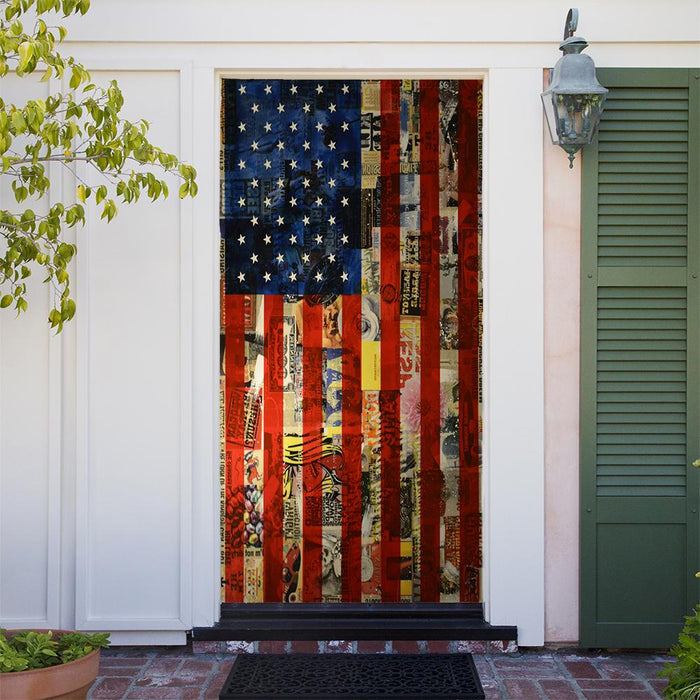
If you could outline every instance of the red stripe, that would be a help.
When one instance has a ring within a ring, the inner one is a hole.
[[[342,440],[343,450],[342,501],[343,505],[342,536],[342,598],[344,602],[361,602],[361,527],[362,429],[361,350],[361,295],[344,295],[342,301],[342,343],[343,347],[342,368]]]
[[[421,601],[426,602],[439,602],[440,544],[440,501],[441,497],[440,448],[440,265],[439,195],[440,191],[439,168],[439,105],[437,81],[421,81],[420,98],[420,137],[421,159],[420,188],[421,236],[421,289],[423,306],[421,318],[421,407],[424,418],[421,422],[421,514]]]
[[[226,295],[224,299],[226,320],[225,341],[225,381],[226,481],[226,531],[225,535],[224,598],[225,602],[243,602],[243,553],[242,532],[244,507],[243,482],[243,398],[245,390],[245,358],[244,319],[245,297],[238,295]]]
[[[303,530],[302,563],[303,571],[302,602],[321,602],[322,590],[321,580],[322,566],[321,483],[320,466],[317,462],[318,450],[321,443],[323,427],[322,401],[323,391],[322,307],[304,300],[302,328],[303,340],[303,428],[305,445],[310,445],[309,451],[305,447],[302,474],[304,498],[303,509]],[[312,459],[306,457],[310,453],[317,455]]]
[[[478,147],[477,99],[480,83],[476,81],[460,81],[459,86],[459,113],[458,136],[459,150],[458,173],[459,256],[460,264],[458,285],[459,360],[460,394],[459,400],[460,422],[460,514],[462,535],[460,543],[461,601],[477,601],[479,597],[478,569],[481,565],[480,548],[479,477],[478,330]]]
[[[400,321],[399,312],[400,290],[400,88],[400,81],[381,81],[381,270],[381,387],[380,400],[381,422],[381,458],[382,492],[381,512],[382,602],[398,602],[400,598],[400,464],[401,453],[399,374]]]
[[[263,580],[265,602],[282,602],[282,555],[283,509],[282,480],[284,409],[284,322],[283,298],[278,295],[266,295],[264,300],[265,356],[265,370],[263,386],[263,434],[264,462],[263,501],[264,505]]]

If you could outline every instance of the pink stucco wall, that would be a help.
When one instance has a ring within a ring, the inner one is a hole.
[[[580,262],[580,217],[581,155],[577,155],[573,169],[569,169],[567,156],[560,148],[552,145],[545,127],[544,140],[544,252],[545,464],[545,641],[550,642],[573,642],[578,640],[579,574],[578,552],[579,544],[579,362]]]

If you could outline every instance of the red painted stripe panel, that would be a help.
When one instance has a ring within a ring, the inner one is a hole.
[[[244,511],[244,476],[243,472],[244,446],[245,347],[244,336],[244,325],[246,297],[239,295],[226,295],[224,299],[226,320],[225,343],[225,386],[226,420],[225,432],[226,448],[226,468],[225,472],[227,503],[227,526],[225,534],[225,549],[224,582],[225,600],[232,602],[243,602],[243,570],[244,566],[242,532],[245,525],[243,517]]]
[[[362,517],[361,491],[362,468],[362,393],[360,381],[361,377],[361,295],[344,295],[342,301],[343,320],[342,335],[343,342],[342,369],[342,435],[343,457],[342,491],[344,508],[342,530],[342,559],[341,594],[344,602],[361,602],[361,579],[360,575],[362,563],[361,521]]]
[[[460,423],[460,509],[461,529],[460,558],[461,564],[460,597],[463,602],[479,601],[480,534],[479,453],[479,399],[478,395],[479,363],[478,238],[478,101],[480,83],[476,81],[464,81],[459,84],[459,114],[458,137],[460,146],[458,170],[459,212],[459,253],[460,265],[458,282],[459,306],[458,321],[459,325]]]
[[[303,374],[303,429],[304,453],[302,471],[303,490],[302,597],[302,602],[322,602],[322,529],[321,522],[322,502],[322,475],[319,461],[323,430],[323,351],[322,347],[323,309],[321,304],[303,300],[302,324],[303,346],[302,368]]]
[[[284,415],[284,325],[283,298],[279,295],[264,296],[265,366],[263,388],[263,440],[264,458],[263,497],[264,501],[263,582],[264,599],[268,602],[282,602],[282,538],[283,516],[282,480]]]
[[[381,387],[380,393],[382,498],[381,505],[381,538],[382,601],[397,602],[400,596],[400,470],[401,448],[400,413],[400,318],[399,314],[400,284],[400,81],[381,81],[381,177],[380,185],[381,235],[380,255],[381,275]]]
[[[421,510],[420,514],[421,532],[421,601],[426,602],[439,602],[440,544],[440,504],[441,494],[440,445],[440,233],[439,121],[438,81],[421,81],[420,102],[420,134],[421,156],[420,191],[421,232],[421,285],[423,296],[421,314],[421,411],[424,418],[421,422]]]

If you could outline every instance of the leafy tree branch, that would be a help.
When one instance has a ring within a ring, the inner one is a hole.
[[[14,206],[6,209],[4,202],[0,207],[0,308],[10,308],[19,313],[27,309],[27,278],[39,270],[55,290],[48,322],[59,331],[75,313],[75,303],[71,296],[68,266],[77,251],[76,245],[66,240],[66,230],[85,223],[85,203],[92,198],[101,210],[101,218],[111,221],[117,213],[117,202],[129,204],[138,200],[142,194],[154,201],[168,196],[165,174],[172,173],[180,178],[179,194],[181,198],[197,195],[196,169],[151,143],[147,136],[149,125],[144,119],[134,123],[119,116],[123,106],[123,96],[115,80],[105,88],[93,84],[88,71],[72,57],[64,58],[55,49],[66,37],[65,27],[48,25],[44,17],[52,14],[64,17],[87,13],[90,0],[0,0],[0,80],[11,73],[24,77],[41,72],[41,82],[54,78],[68,85],[68,90],[18,105],[7,103],[0,97],[0,177],[10,181]],[[71,169],[79,161],[99,173],[102,184],[91,187],[78,176],[75,201],[47,205],[51,184],[48,170],[51,163],[59,163]],[[29,16],[32,27],[28,32],[24,25],[25,16]],[[33,199],[42,211],[38,214],[29,204]]]

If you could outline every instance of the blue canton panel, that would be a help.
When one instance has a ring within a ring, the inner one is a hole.
[[[361,82],[349,81],[226,80],[224,84],[224,107],[226,111],[222,182],[221,231],[226,243],[226,293],[304,295],[327,299],[336,295],[360,292],[360,197],[361,177],[360,134]]]

